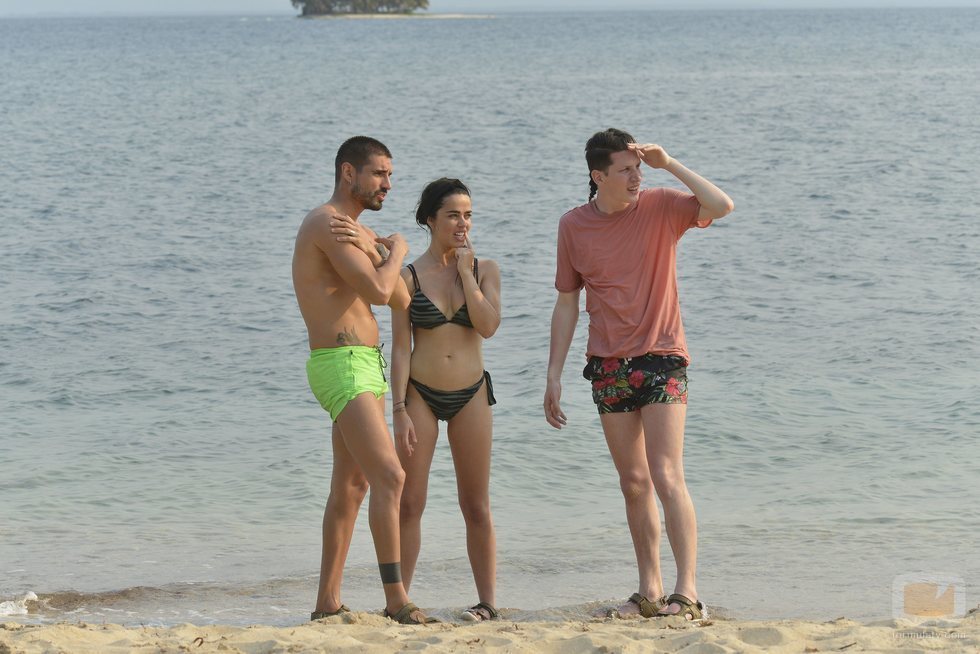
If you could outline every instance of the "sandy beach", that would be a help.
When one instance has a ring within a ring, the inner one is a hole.
[[[581,653],[592,652],[683,652],[693,654],[709,654],[729,652],[977,652],[980,648],[980,614],[975,611],[961,620],[917,624],[893,620],[863,624],[843,618],[825,622],[710,620],[696,627],[677,618],[649,620],[603,619],[562,622],[522,622],[500,621],[467,625],[445,623],[425,626],[400,626],[374,613],[356,613],[292,627],[251,626],[247,627],[178,625],[173,627],[126,627],[110,624],[63,623],[52,625],[28,625],[10,622],[0,625],[0,654],[55,652],[210,652],[258,654],[264,652],[345,652],[384,653],[393,651],[464,652],[468,651]]]

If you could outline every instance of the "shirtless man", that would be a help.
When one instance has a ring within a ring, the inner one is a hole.
[[[408,246],[400,233],[381,238],[357,220],[364,209],[379,211],[391,185],[391,152],[376,139],[357,135],[342,144],[335,159],[335,189],[330,201],[307,214],[297,234],[292,268],[294,288],[308,330],[311,355],[306,368],[311,390],[332,419],[333,467],[330,492],[323,520],[323,541],[319,590],[312,620],[350,611],[339,601],[343,570],[360,504],[370,487],[369,518],[386,601],[385,615],[405,624],[422,624],[428,619],[408,598],[400,574],[399,507],[405,477],[385,420],[384,397],[388,388],[383,369],[386,365],[378,345],[379,335],[371,304],[407,308],[410,298],[399,274]]]

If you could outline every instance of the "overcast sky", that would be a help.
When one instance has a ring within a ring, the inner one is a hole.
[[[529,10],[579,10],[709,8],[803,8],[826,7],[980,7],[980,0],[430,0],[430,12],[483,12]],[[209,13],[283,15],[296,14],[289,0],[0,0],[0,16],[67,14],[117,14],[126,15],[149,14],[188,14]]]

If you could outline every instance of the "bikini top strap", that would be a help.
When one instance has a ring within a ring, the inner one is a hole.
[[[407,266],[411,273],[416,291],[421,290],[419,281],[414,267],[412,264],[408,264]]]

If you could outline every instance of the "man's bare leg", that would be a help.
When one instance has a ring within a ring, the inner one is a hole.
[[[401,556],[403,582],[407,593],[409,591],[421,546],[421,519],[426,504],[428,484],[431,464],[438,436],[438,421],[412,385],[408,384],[406,397],[408,402],[406,408],[413,423],[418,441],[411,456],[399,449],[398,454],[406,474],[406,480],[401,499],[400,516]]]
[[[357,396],[344,407],[337,419],[344,442],[353,459],[361,469],[370,486],[369,511],[369,522],[379,566],[389,566],[400,563],[399,520],[399,506],[405,475],[397,456],[384,414],[384,398],[377,398],[368,391]],[[393,615],[408,603],[408,598],[399,574],[398,580],[385,583],[383,574],[383,585],[386,601],[386,610]]]
[[[654,602],[663,595],[663,585],[659,563],[660,523],[649,466],[645,454],[643,426],[639,412],[601,414],[600,418],[609,450],[619,476],[626,507],[626,514],[636,555],[639,575],[639,593]],[[630,601],[619,608],[620,615],[637,614],[640,608]]]
[[[351,542],[354,526],[359,509],[368,488],[367,480],[354,460],[344,443],[339,425],[334,422],[332,434],[333,468],[331,478],[331,487],[324,514],[322,532],[322,549],[320,577],[315,612],[336,612],[342,604],[340,594],[344,566]]]
[[[495,607],[496,559],[496,547],[495,532],[490,509],[489,487],[491,460],[492,434],[492,412],[488,403],[486,383],[459,413],[449,421],[448,434],[456,474],[458,498],[466,526],[467,551],[473,573],[479,601]]]
[[[697,529],[695,510],[685,482],[683,460],[684,431],[687,406],[682,404],[649,404],[641,409],[643,428],[646,435],[646,456],[655,487],[663,507],[668,538],[677,567],[677,579],[674,592],[682,595],[693,601],[698,601],[696,585]],[[682,608],[675,602],[664,609],[664,613],[676,613]]]

